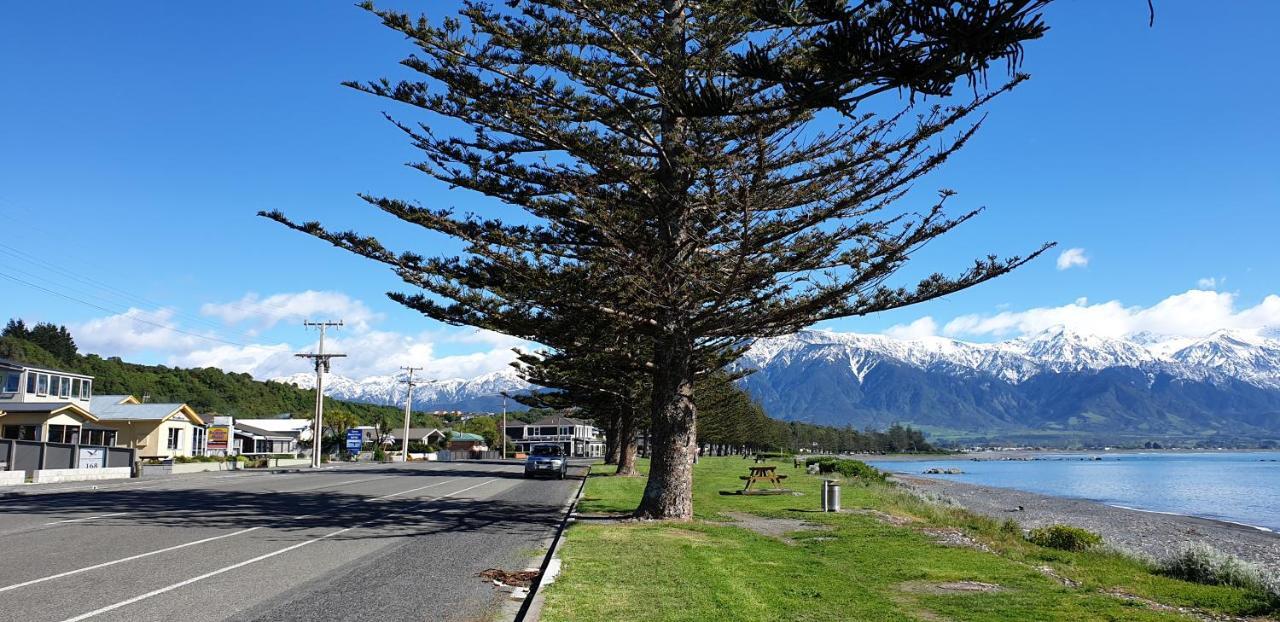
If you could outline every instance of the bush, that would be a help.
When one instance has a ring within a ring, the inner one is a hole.
[[[1005,519],[1001,524],[999,530],[1002,534],[1018,536],[1022,535],[1022,529],[1018,522],[1012,519]]]
[[[1271,577],[1262,569],[1204,544],[1194,544],[1175,555],[1157,564],[1157,571],[1161,574],[1174,578],[1199,584],[1231,586],[1259,593],[1265,594],[1280,606],[1280,585],[1275,577]]]
[[[373,454],[373,460],[379,462],[385,462],[387,458],[386,452],[381,445],[375,447]]]
[[[859,478],[871,481],[885,481],[887,475],[865,463],[857,460],[841,459],[826,457],[819,457],[806,459],[806,465],[818,464],[820,473],[836,473],[849,478]]]
[[[1101,544],[1102,538],[1099,534],[1077,527],[1059,524],[1032,530],[1028,536],[1028,540],[1035,544],[1043,547],[1069,551],[1084,551]]]

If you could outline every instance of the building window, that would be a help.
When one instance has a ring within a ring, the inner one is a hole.
[[[39,440],[39,426],[35,425],[28,425],[10,424],[0,427],[0,438],[11,440]]]
[[[180,448],[181,436],[181,429],[177,428],[169,428],[168,432],[167,449],[176,450]]]
[[[3,390],[2,392],[8,394],[16,394],[20,388],[21,382],[21,377],[19,373],[10,373],[5,375],[4,379]]]
[[[37,390],[36,391],[37,395],[42,396],[47,395],[49,391],[49,380],[50,378],[48,374],[38,374]]]
[[[81,391],[81,379],[73,379],[71,383],[70,393],[70,397],[75,398],[79,398]]]
[[[82,430],[82,444],[108,446],[115,446],[117,438],[117,431],[113,430],[91,429]]]
[[[64,399],[70,397],[71,383],[71,378],[67,377],[60,377],[61,385],[59,396]]]
[[[67,425],[48,425],[48,442],[73,444],[78,443],[80,434],[80,427]]]
[[[84,380],[81,385],[79,396],[81,400],[89,400],[91,397],[91,380]]]
[[[37,373],[29,372],[27,374],[26,393],[32,395],[36,394]]]
[[[206,432],[205,428],[199,427],[193,428],[193,440],[192,453],[195,455],[204,455],[206,448]]]

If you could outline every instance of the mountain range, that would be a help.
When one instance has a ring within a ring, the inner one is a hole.
[[[757,341],[737,364],[757,371],[740,381],[772,417],[823,424],[883,427],[895,422],[910,423],[941,437],[1036,438],[1223,438],[1263,440],[1280,438],[1280,340],[1242,332],[1220,331],[1199,339],[1171,338],[1145,332],[1120,338],[1084,334],[1058,327],[1036,334],[997,343],[974,343],[940,337],[899,339],[881,335],[811,331]],[[501,407],[500,393],[531,389],[510,369],[473,378],[423,382],[415,388],[414,407],[425,410],[495,410]],[[340,399],[385,404],[403,403],[405,385],[396,376],[377,376],[357,381],[339,376],[326,378],[326,394]],[[310,388],[315,378],[306,373],[275,380]]]

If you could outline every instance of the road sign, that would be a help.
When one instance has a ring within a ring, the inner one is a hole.
[[[347,431],[346,442],[346,447],[349,453],[359,453],[363,445],[363,432],[358,429],[350,429]]]

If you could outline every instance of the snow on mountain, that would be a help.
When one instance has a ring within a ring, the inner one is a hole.
[[[879,335],[809,331],[757,341],[743,357],[744,366],[760,369],[818,360],[846,362],[860,382],[878,363],[889,362],[956,375],[986,373],[1016,384],[1042,373],[1058,373],[1096,371],[1119,367],[1158,371],[1189,379],[1221,381],[1235,379],[1268,388],[1280,388],[1280,340],[1224,330],[1201,339],[1170,338],[1146,333],[1123,339],[1078,333],[1059,326],[1034,334],[999,343],[973,343],[939,337],[905,340]]]
[[[1235,331],[1222,330],[1174,352],[1171,357],[1189,369],[1205,372],[1207,376],[1233,378],[1258,386],[1280,388],[1280,341]]]
[[[500,370],[469,379],[453,378],[434,380],[415,379],[413,398],[414,408],[425,409],[487,407],[492,400],[504,392],[512,393],[530,390],[531,385],[520,378],[514,370]],[[403,404],[407,389],[403,376],[373,376],[357,380],[334,374],[325,375],[324,393],[331,398],[368,403],[398,405]],[[315,375],[308,373],[300,373],[273,379],[273,381],[294,385],[304,389],[314,389]]]
[[[847,367],[861,384],[878,365],[889,363],[957,377],[991,375],[1015,386],[1044,373],[1088,373],[1113,368],[1130,368],[1191,380],[1217,382],[1236,380],[1264,388],[1280,389],[1280,339],[1223,330],[1200,339],[1175,338],[1147,333],[1118,338],[1084,334],[1056,326],[1040,333],[996,343],[974,343],[940,337],[901,339],[880,335],[808,330],[786,336],[757,340],[739,362],[744,367],[763,370],[783,369],[798,365]],[[419,409],[460,408],[493,409],[504,392],[529,391],[532,387],[509,368],[469,379],[457,378],[420,381],[414,391],[414,405]],[[381,404],[403,404],[406,388],[400,376],[374,376],[357,380],[333,374],[326,376],[325,394],[340,399]],[[274,380],[307,388],[314,387],[314,375],[302,373]]]

